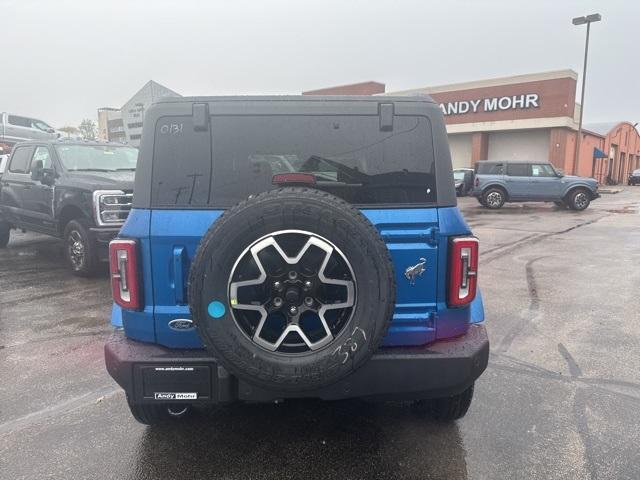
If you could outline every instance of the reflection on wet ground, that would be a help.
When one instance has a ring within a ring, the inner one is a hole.
[[[640,335],[636,299],[640,270],[628,267],[640,258],[640,189],[629,189],[618,195],[603,196],[584,212],[564,211],[550,204],[510,204],[498,211],[484,210],[474,199],[462,198],[459,205],[481,243],[480,277],[492,350],[489,368],[476,384],[476,396],[467,417],[454,424],[437,423],[403,403],[372,403],[360,400],[329,403],[310,400],[264,405],[241,405],[202,410],[185,422],[151,429],[135,423],[127,410],[124,395],[105,372],[102,347],[109,328],[110,290],[107,272],[93,279],[78,279],[68,272],[62,258],[62,243],[39,235],[16,233],[8,249],[0,251],[0,478],[18,479],[53,478],[75,479],[248,478],[424,479],[495,478],[640,478],[640,431],[637,418],[640,407]]]
[[[447,478],[466,478],[465,454],[457,425],[433,422],[404,404],[374,404],[358,401],[327,403],[312,401],[297,401],[274,405],[253,405],[229,407],[202,412],[177,429],[173,425],[144,431],[136,453],[138,469],[132,470],[128,478],[177,478],[183,471],[193,471],[198,478],[214,478],[222,473],[230,478],[426,478],[443,478],[442,473],[447,472]]]

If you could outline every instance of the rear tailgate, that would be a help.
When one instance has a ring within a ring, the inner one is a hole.
[[[438,249],[437,239],[438,210],[434,209],[407,209],[363,210],[364,215],[376,226],[390,250],[396,274],[397,296],[392,325],[384,341],[384,345],[400,346],[425,344],[435,339],[435,314],[437,307]],[[154,316],[156,339],[158,343],[172,347],[200,347],[202,343],[194,330],[174,330],[169,327],[169,321],[179,318],[191,319],[187,299],[187,283],[190,264],[200,241],[208,228],[222,214],[221,210],[157,210],[152,212],[150,235],[153,278]],[[423,273],[417,272],[413,278],[404,276],[406,270],[421,263],[424,258]]]
[[[435,314],[437,309],[438,249],[438,212],[437,208],[425,209],[367,209],[362,212],[379,231],[391,253],[395,271],[396,283],[396,304],[391,327],[382,344],[388,346],[399,346],[420,345],[433,341],[435,337]]]

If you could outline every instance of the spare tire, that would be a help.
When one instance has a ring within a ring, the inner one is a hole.
[[[315,189],[296,187],[278,189],[256,195],[232,207],[213,223],[201,241],[191,268],[189,282],[189,303],[197,330],[208,350],[227,370],[250,383],[272,390],[297,391],[313,389],[329,385],[353,372],[367,361],[379,346],[389,326],[395,302],[395,276],[388,249],[375,227],[355,208],[335,196]]]

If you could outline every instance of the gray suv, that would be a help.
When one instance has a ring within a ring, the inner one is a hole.
[[[557,206],[563,208],[567,207],[580,211],[586,209],[591,201],[599,197],[597,180],[590,178],[564,175],[561,171],[556,170],[549,162],[481,161],[475,165],[476,174],[473,194],[484,207],[492,209],[499,209],[507,202],[530,201],[554,202]]]

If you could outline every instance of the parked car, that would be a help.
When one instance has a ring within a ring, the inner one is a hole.
[[[0,142],[11,146],[19,142],[34,140],[50,140],[58,138],[58,135],[52,127],[43,121],[33,118],[12,114],[5,112],[0,112]]]
[[[628,185],[639,185],[640,183],[640,169],[635,169],[629,176],[628,181]]]
[[[413,400],[443,420],[462,418],[472,401],[474,382],[486,368],[489,350],[480,295],[477,290],[478,242],[458,211],[443,113],[430,98],[350,97],[206,97],[163,100],[147,110],[131,212],[117,239],[110,242],[111,274],[114,299],[112,322],[117,328],[105,345],[107,370],[125,391],[129,408],[137,420],[148,425],[188,414],[190,406],[237,402],[269,402],[294,398],[345,399],[359,396]]]
[[[81,276],[89,276],[95,272],[100,261],[108,261],[108,243],[117,233],[130,211],[137,152],[135,148],[115,144],[61,141],[56,140],[18,143],[13,150],[0,183],[0,247],[6,247],[9,241],[11,228],[20,228],[63,238],[65,242],[64,254],[73,272]]]
[[[474,187],[474,180],[475,174],[474,169],[468,168],[458,168],[453,170],[454,182],[457,196],[465,196],[472,192]]]
[[[529,201],[553,202],[560,207],[567,207],[580,211],[586,209],[591,201],[599,197],[597,180],[590,178],[564,175],[561,171],[556,170],[553,165],[547,162],[481,161],[476,164],[476,176],[473,194],[484,207],[492,209],[499,209],[507,202]]]

